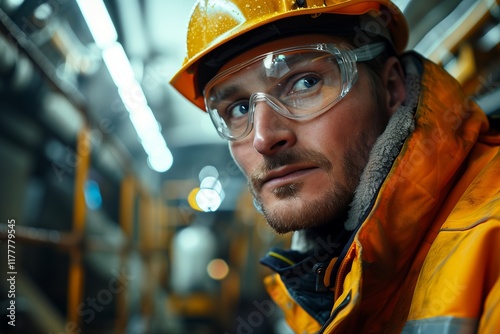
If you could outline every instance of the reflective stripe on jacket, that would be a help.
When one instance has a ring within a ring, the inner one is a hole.
[[[500,135],[489,134],[487,117],[463,92],[458,83],[440,67],[422,58],[423,68],[419,100],[415,115],[416,127],[407,139],[382,185],[370,212],[357,232],[336,276],[335,299],[330,318],[326,324],[320,324],[294,301],[278,275],[273,275],[265,279],[267,290],[276,303],[283,309],[287,322],[296,333],[464,333],[500,333]]]

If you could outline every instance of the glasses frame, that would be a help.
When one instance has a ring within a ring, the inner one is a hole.
[[[222,138],[231,141],[237,141],[246,137],[253,129],[255,106],[257,102],[264,101],[277,113],[285,118],[297,120],[308,120],[316,117],[324,113],[331,108],[345,97],[357,80],[358,74],[356,63],[371,60],[381,54],[385,48],[385,43],[381,42],[366,45],[362,47],[354,49],[332,43],[320,43],[281,49],[263,54],[223,71],[210,80],[205,87],[204,92],[205,106],[217,131]],[[249,98],[249,108],[246,128],[241,134],[234,136],[230,134],[230,129],[226,126],[224,121],[216,109],[210,108],[209,97],[206,93],[222,79],[266,58],[270,55],[285,53],[296,52],[298,51],[321,51],[329,53],[335,57],[339,66],[342,84],[342,88],[339,96],[326,106],[319,110],[310,114],[304,115],[295,115],[290,112],[286,113],[282,111],[288,108],[271,95],[261,92],[252,93]]]

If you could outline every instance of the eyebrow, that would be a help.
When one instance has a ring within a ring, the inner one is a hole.
[[[217,103],[226,99],[234,96],[239,95],[245,92],[249,95],[252,93],[245,89],[244,85],[241,83],[232,83],[220,89],[215,89],[215,94],[212,94],[214,98],[213,102]],[[260,67],[258,74],[258,80],[264,83],[269,81],[269,77],[265,73],[265,67]]]
[[[213,102],[219,102],[228,98],[242,93],[246,91],[244,87],[243,83],[239,82],[237,83],[232,83],[226,86],[219,89],[215,89],[215,94],[213,94],[214,98]],[[269,77],[266,73],[266,68],[263,66],[259,66],[257,77],[258,80],[263,83],[270,82]]]
[[[214,99],[212,100],[215,102],[219,102],[224,100],[241,92],[242,88],[240,84],[235,83],[227,86],[220,89],[215,89],[215,94],[213,94]]]

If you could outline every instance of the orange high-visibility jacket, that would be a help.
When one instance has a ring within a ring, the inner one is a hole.
[[[327,322],[321,325],[295,301],[277,274],[267,277],[265,283],[270,296],[283,309],[287,322],[296,333],[431,333],[500,333],[500,136],[493,133],[483,112],[465,95],[458,83],[439,66],[417,56],[422,67],[419,97],[415,112],[415,128],[406,139],[390,170],[381,185],[368,214],[357,231],[335,275],[329,279],[335,282],[333,307]],[[325,277],[329,277],[333,266],[329,264]]]

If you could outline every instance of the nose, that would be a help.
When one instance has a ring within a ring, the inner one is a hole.
[[[265,100],[261,101],[255,102],[253,120],[253,146],[261,155],[273,155],[287,147],[294,146],[296,139],[296,135],[293,128],[292,120],[288,119],[274,111],[272,107]]]

